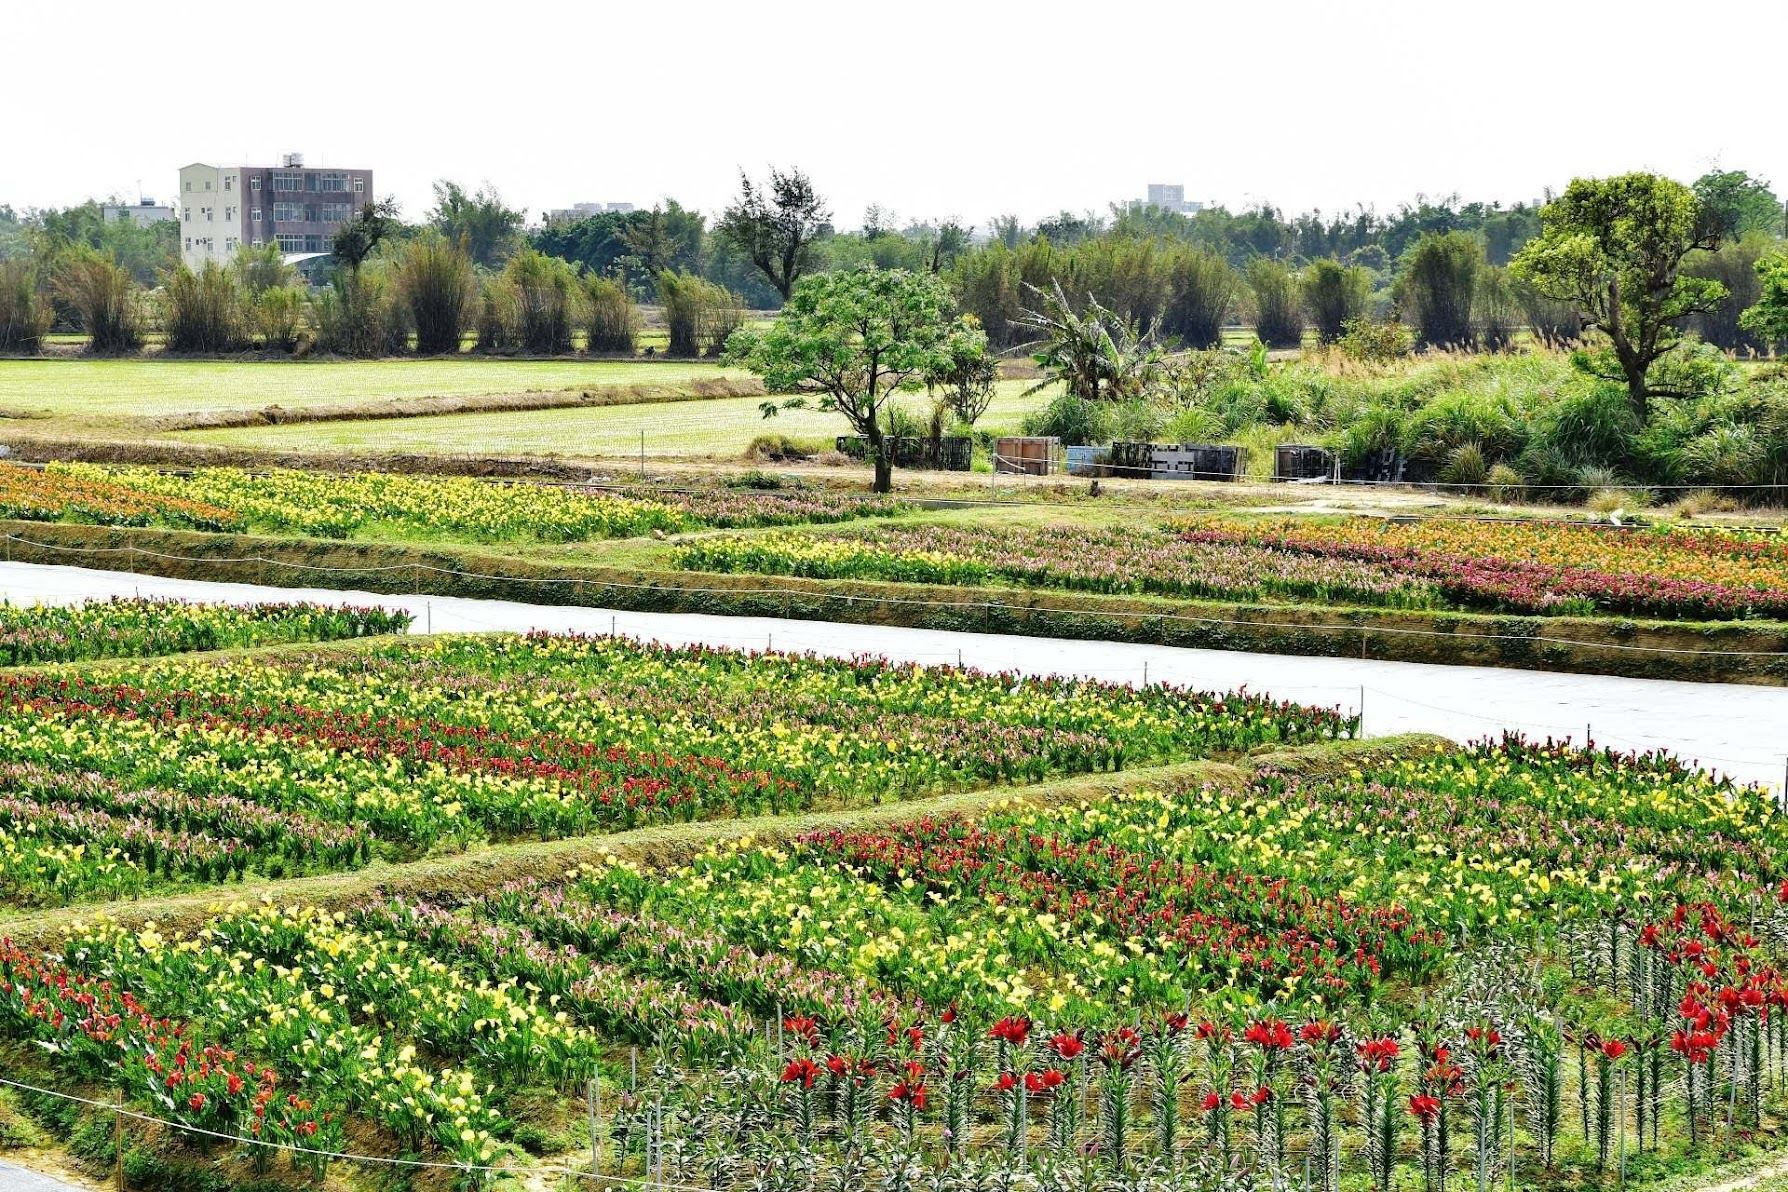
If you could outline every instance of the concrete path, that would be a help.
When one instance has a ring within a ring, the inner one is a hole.
[[[1734,684],[1693,683],[1521,670],[1330,658],[1313,658],[776,619],[630,612],[495,601],[201,582],[72,567],[0,563],[0,597],[13,603],[65,603],[90,598],[139,595],[210,601],[306,600],[371,604],[413,612],[415,633],[530,629],[622,634],[674,644],[692,643],[850,655],[868,652],[904,660],[1043,674],[1087,676],[1123,682],[1166,681],[1215,691],[1247,687],[1293,701],[1364,711],[1368,736],[1422,730],[1465,741],[1510,730],[1537,736],[1585,737],[1624,749],[1667,749],[1731,776],[1780,788],[1788,771],[1788,689]]]
[[[91,1192],[91,1185],[69,1183],[57,1178],[15,1165],[0,1157],[0,1192]]]

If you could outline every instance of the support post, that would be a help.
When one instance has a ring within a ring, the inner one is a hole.
[[[587,1117],[590,1136],[591,1162],[591,1171],[593,1176],[600,1176],[599,1108],[598,1075],[592,1074],[587,1083]]]

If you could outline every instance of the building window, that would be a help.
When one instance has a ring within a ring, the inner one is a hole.
[[[352,210],[351,205],[347,203],[323,203],[320,212],[322,222],[334,224],[344,222],[350,218]]]
[[[261,179],[258,175],[251,178],[251,190],[257,192],[261,190]]]
[[[233,189],[233,185],[234,175],[226,175],[223,180],[223,187],[225,191],[229,191]]]
[[[192,210],[189,206],[182,210],[183,222],[191,222]]]
[[[327,172],[316,176],[316,189],[325,192],[346,192],[349,188],[349,179],[347,174],[339,172]]]
[[[355,193],[363,193],[365,186],[365,179],[357,177],[353,179],[353,188]]]
[[[258,207],[252,209],[251,221],[258,224],[262,218],[262,209]]]
[[[226,209],[225,222],[234,222],[237,217],[237,208],[229,205]]]
[[[273,205],[273,212],[272,217],[275,222],[303,222],[306,218],[305,207],[302,203],[282,202],[276,201]]]
[[[208,192],[213,189],[213,181],[210,179],[205,179],[205,188]]]
[[[190,252],[192,248],[193,244],[192,238],[188,237],[184,239],[185,250]]]
[[[292,171],[275,171],[272,176],[272,188],[276,191],[298,192],[305,189],[305,177],[302,172]]]
[[[189,192],[192,190],[192,184],[190,180],[185,180],[183,184],[185,192]]]
[[[233,253],[237,246],[238,242],[235,237],[226,238],[225,245],[225,251]]]

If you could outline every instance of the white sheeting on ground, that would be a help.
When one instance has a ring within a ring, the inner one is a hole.
[[[485,600],[202,582],[73,567],[0,563],[0,598],[19,605],[135,595],[227,602],[294,600],[381,605],[414,613],[416,633],[547,630],[621,634],[672,644],[703,644],[849,655],[867,653],[926,663],[960,663],[980,669],[1094,677],[1123,682],[1162,681],[1214,690],[1248,689],[1304,703],[1364,709],[1368,736],[1423,730],[1464,741],[1510,730],[1582,740],[1588,728],[1595,741],[1625,749],[1666,748],[1738,779],[1782,786],[1788,761],[1788,689],[1748,685],[1681,682],[1524,670],[1226,652],[1104,642],[978,634],[784,619],[645,613]]]

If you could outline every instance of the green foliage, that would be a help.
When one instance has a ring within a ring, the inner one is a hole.
[[[1439,347],[1468,347],[1476,342],[1472,317],[1479,276],[1485,265],[1482,246],[1474,236],[1460,231],[1423,236],[1403,261],[1395,293],[1400,306],[1413,323],[1420,345]]]
[[[1217,347],[1221,344],[1223,326],[1241,293],[1241,279],[1232,266],[1217,254],[1197,249],[1183,249],[1172,254],[1169,261],[1167,305],[1161,323],[1161,333],[1176,338],[1187,347],[1196,349]]]
[[[1380,322],[1368,319],[1354,319],[1345,324],[1338,346],[1342,354],[1349,359],[1365,364],[1386,364],[1408,355],[1414,348],[1414,336],[1399,321]]]
[[[416,351],[423,355],[459,353],[460,339],[477,295],[472,261],[464,247],[437,231],[428,231],[405,244],[394,265],[394,283],[406,306],[416,337]]]
[[[1724,295],[1711,309],[1694,317],[1691,326],[1700,339],[1729,351],[1761,352],[1769,346],[1769,336],[1755,333],[1743,321],[1744,313],[1758,303],[1762,296],[1761,262],[1774,248],[1774,239],[1765,233],[1754,232],[1729,240],[1713,251],[1693,254],[1684,264],[1683,271],[1689,276],[1713,281],[1723,287]]]
[[[1021,322],[1034,333],[1041,345],[1033,358],[1048,377],[1037,388],[1059,383],[1064,393],[1086,402],[1121,401],[1143,397],[1160,377],[1164,353],[1150,333],[1089,297],[1083,314],[1070,302],[1058,281],[1048,290],[1032,289],[1031,296],[1036,308],[1024,311]]]
[[[572,330],[580,288],[567,263],[524,247],[509,259],[499,280],[508,291],[512,301],[513,337],[523,351],[546,355],[569,352],[572,341]]]
[[[264,347],[291,352],[298,348],[303,338],[307,305],[304,289],[294,286],[278,286],[265,290],[247,301],[248,322],[253,333]]]
[[[948,288],[936,275],[904,271],[858,270],[850,272],[812,275],[799,281],[774,324],[766,331],[740,330],[729,340],[727,358],[759,374],[768,391],[820,394],[822,408],[840,413],[854,432],[867,438],[875,471],[874,490],[884,492],[891,488],[892,457],[886,430],[894,408],[893,395],[952,368],[964,353],[981,342],[981,332],[958,316]]]
[[[1706,223],[1723,240],[1738,239],[1750,234],[1776,236],[1785,233],[1783,201],[1775,195],[1767,181],[1753,178],[1743,170],[1715,171],[1702,175],[1693,185],[1693,191],[1702,209]]]
[[[37,352],[52,320],[51,307],[42,291],[38,270],[31,260],[24,258],[0,260],[0,353],[28,354]]]
[[[488,185],[471,194],[456,182],[441,180],[434,184],[435,205],[428,214],[428,223],[447,242],[461,245],[473,264],[483,268],[496,268],[520,245],[524,214],[522,210],[509,208],[495,189]]]
[[[387,198],[366,204],[356,214],[354,219],[336,229],[332,246],[333,256],[338,265],[357,272],[373,255],[382,243],[397,235],[401,227],[395,200]]]
[[[1314,261],[1305,271],[1302,280],[1304,306],[1321,342],[1330,343],[1340,340],[1348,323],[1366,316],[1371,290],[1371,279],[1368,271],[1357,266],[1345,266],[1331,258]]]
[[[392,284],[384,268],[337,269],[332,285],[318,295],[316,306],[318,350],[351,357],[370,358],[401,353],[408,343],[408,313],[397,287]]]
[[[587,349],[591,354],[634,355],[640,321],[637,309],[625,286],[615,279],[592,274],[584,279],[588,337]]]
[[[163,289],[168,351],[183,353],[226,353],[240,350],[247,345],[247,324],[243,311],[241,285],[235,272],[227,270],[214,261],[208,261],[196,272],[181,264],[169,277]]]
[[[1296,275],[1283,263],[1265,258],[1258,258],[1248,264],[1245,276],[1253,297],[1256,332],[1262,342],[1273,347],[1292,347],[1301,344],[1304,327],[1300,288]]]
[[[1755,267],[1758,278],[1757,300],[1740,316],[1743,327],[1754,335],[1772,344],[1788,341],[1788,254],[1778,252],[1759,258]]]
[[[771,168],[767,182],[759,186],[741,171],[741,195],[725,211],[715,231],[748,258],[786,301],[799,278],[813,269],[816,263],[815,241],[830,222],[830,212],[807,176],[797,168],[786,172]]]
[[[142,344],[141,323],[137,289],[130,273],[111,259],[91,248],[75,247],[61,254],[53,279],[54,293],[73,310],[89,337],[89,350],[100,355],[135,351]]]
[[[1633,173],[1606,179],[1578,179],[1542,211],[1542,234],[1518,253],[1512,265],[1515,275],[1549,298],[1574,303],[1586,322],[1608,336],[1616,369],[1603,372],[1626,383],[1629,400],[1643,419],[1650,396],[1670,394],[1656,389],[1648,379],[1652,364],[1681,343],[1681,321],[1713,310],[1726,293],[1716,280],[1686,276],[1681,267],[1691,252],[1716,248],[1718,232],[1711,232],[1697,196],[1688,187],[1654,174]]]
[[[669,355],[676,357],[718,356],[724,351],[728,337],[741,325],[743,317],[738,298],[723,288],[696,275],[667,271],[659,276],[658,289],[669,331]]]

